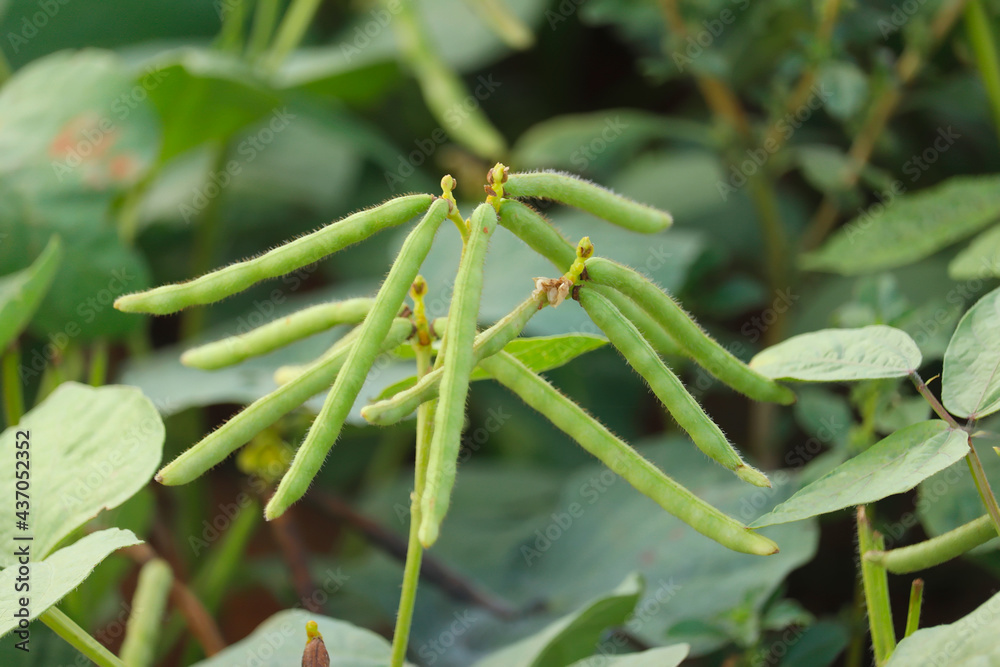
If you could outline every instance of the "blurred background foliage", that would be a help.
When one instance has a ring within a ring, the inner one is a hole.
[[[673,213],[677,225],[659,237],[640,237],[541,202],[539,206],[570,239],[589,234],[601,253],[640,268],[677,296],[705,327],[742,359],[796,332],[885,322],[909,331],[929,360],[939,359],[963,310],[995,283],[995,274],[949,275],[958,241],[995,219],[995,180],[968,195],[986,218],[949,237],[947,221],[932,221],[930,251],[874,274],[803,272],[798,259],[840,224],[954,177],[999,172],[997,93],[979,55],[975,24],[955,1],[717,0],[425,0],[416,3],[296,2],[298,16],[278,0],[12,1],[0,2],[5,83],[0,94],[0,275],[25,268],[56,232],[68,249],[52,289],[20,343],[29,397],[38,400],[64,379],[81,379],[110,357],[109,381],[140,386],[167,418],[166,460],[173,457],[243,405],[273,389],[275,368],[315,358],[340,332],[318,335],[274,354],[211,374],[179,365],[179,352],[197,342],[235,334],[311,303],[372,293],[403,237],[387,232],[318,265],[206,308],[154,320],[116,313],[110,303],[120,294],[196,276],[403,192],[435,191],[442,173],[458,178],[460,199],[479,199],[486,170],[498,159],[518,170],[553,168],[572,171]],[[642,572],[655,611],[625,633],[632,649],[688,641],[693,664],[864,664],[864,615],[857,609],[853,529],[848,514],[763,531],[781,544],[780,555],[762,559],[727,552],[671,518],[620,481],[608,482],[580,449],[495,385],[477,382],[472,397],[468,450],[442,541],[430,554],[440,569],[422,583],[411,645],[418,664],[463,666],[612,590],[631,572]],[[264,526],[255,497],[269,485],[248,455],[183,488],[149,487],[105,521],[135,530],[189,579],[232,642],[280,609],[301,605],[389,635],[398,594],[412,449],[411,427],[365,428],[358,418],[321,473],[318,490],[280,526]],[[554,382],[698,494],[747,522],[884,433],[927,417],[925,404],[895,380],[804,390],[793,409],[754,406],[676,361],[686,381],[734,441],[766,468],[796,468],[772,493],[746,491],[683,446],[654,398],[611,350],[601,349],[549,374]],[[552,268],[501,230],[488,260],[482,324],[503,316]],[[950,621],[985,599],[1000,562],[989,550],[974,558],[979,569],[949,564],[927,583],[926,625]],[[113,628],[135,580],[127,561],[111,558],[64,603],[65,612],[94,633]],[[444,315],[461,240],[443,233],[425,267],[432,316]],[[894,539],[914,540],[958,524],[974,491],[955,490]],[[571,302],[532,320],[531,335],[587,330],[582,312]],[[174,619],[165,639],[163,664],[190,664],[200,653]],[[299,441],[309,417],[295,414],[268,432],[264,448]],[[361,395],[368,399],[409,372],[395,362],[376,371]],[[1000,2],[974,3],[994,33]],[[894,517],[913,509],[914,495],[886,502]],[[574,501],[587,508],[567,529],[559,520]]]

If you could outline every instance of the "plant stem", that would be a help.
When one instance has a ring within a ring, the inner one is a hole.
[[[155,662],[157,642],[164,624],[164,613],[173,581],[173,573],[168,563],[164,559],[156,558],[148,562],[141,568],[136,589],[132,599],[132,606],[126,628],[126,633],[120,652],[122,660],[130,667],[151,667]]]
[[[976,60],[986,91],[990,104],[994,122],[1000,137],[1000,55],[997,48],[992,27],[988,16],[981,0],[968,0],[965,10],[964,17],[965,24]]]
[[[38,617],[44,624],[50,628],[59,636],[100,667],[125,667],[124,663],[115,656],[106,648],[65,614],[56,607],[52,607]]]
[[[217,43],[219,48],[224,51],[237,52],[242,48],[243,36],[243,29],[246,13],[246,0],[231,0],[230,3],[223,4],[222,26]]]
[[[272,71],[276,70],[290,53],[298,46],[305,34],[322,0],[294,0],[283,17],[265,61],[266,68]]]
[[[905,632],[904,637],[908,637],[918,630],[922,604],[924,581],[918,578],[912,582]]]
[[[247,48],[247,57],[254,58],[265,51],[274,31],[278,16],[280,0],[257,0],[252,26]]]
[[[888,86],[874,102],[861,129],[856,136],[849,150],[850,169],[845,178],[845,186],[853,186],[858,180],[861,172],[870,159],[877,141],[902,98],[901,89],[910,83],[923,67],[926,53],[916,45],[910,45],[904,49],[896,64],[897,84]],[[837,222],[839,210],[834,200],[828,195],[823,198],[820,206],[810,222],[803,237],[802,245],[807,250],[818,247]],[[962,11],[966,0],[950,0],[941,5],[930,24],[930,42],[933,46],[948,33]]]
[[[18,345],[15,340],[3,354],[0,363],[2,367],[2,383],[4,402],[4,410],[5,420],[8,427],[16,425],[24,414],[24,406],[23,391],[19,373],[20,365],[20,353]]]
[[[917,372],[910,373],[910,378],[918,392],[924,397],[938,416],[943,420],[948,423],[951,428],[958,429],[962,428],[951,414],[950,415],[937,398],[931,392]]]
[[[100,387],[106,384],[109,358],[109,346],[107,340],[102,338],[97,340],[91,345],[89,365],[88,383],[94,387]]]
[[[884,539],[879,533],[873,530],[864,506],[859,506],[857,513],[857,525],[862,578],[876,664],[880,667],[887,661],[895,648],[896,642],[888,591],[888,577],[886,569],[882,566],[865,558],[865,554],[870,551],[882,551],[884,547]]]
[[[412,620],[417,588],[419,581],[423,548],[418,537],[421,520],[420,503],[426,480],[426,473],[429,461],[429,447],[433,431],[433,421],[435,401],[429,401],[422,404],[417,412],[417,434],[414,491],[411,497],[411,509],[407,555],[404,571],[402,590],[392,644],[391,667],[403,667],[405,659]],[[431,346],[417,343],[415,346],[419,376],[423,376],[431,370]]]

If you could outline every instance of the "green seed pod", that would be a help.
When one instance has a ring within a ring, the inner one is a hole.
[[[761,375],[733,356],[707,333],[668,295],[636,271],[606,259],[594,257],[586,261],[586,277],[595,283],[612,287],[631,299],[649,313],[672,338],[685,349],[687,354],[715,377],[753,400],[775,402],[788,406],[796,400],[791,390]]]
[[[139,574],[137,586],[133,598],[120,655],[122,662],[129,667],[152,667],[155,663],[156,651],[168,598],[174,579],[172,570],[167,562],[159,558],[154,558],[143,565]]]
[[[644,233],[655,233],[670,227],[674,221],[669,213],[634,201],[588,181],[567,173],[545,171],[541,172],[510,174],[504,187],[506,196],[551,199],[578,208],[623,228]]]
[[[265,516],[269,520],[281,515],[293,503],[304,495],[338,437],[391,325],[432,245],[436,233],[448,213],[449,203],[443,199],[436,199],[420,223],[408,236],[378,293],[375,304],[359,328],[358,341],[352,348],[325,401],[322,410],[310,428],[291,465],[265,509]]]
[[[441,523],[447,511],[457,469],[457,463],[465,417],[465,408],[471,374],[475,364],[473,348],[476,334],[486,252],[497,223],[497,212],[488,204],[481,204],[474,212],[470,220],[470,233],[462,254],[448,316],[448,325],[445,336],[447,348],[441,370],[440,395],[434,417],[434,431],[430,447],[430,457],[425,490],[421,500],[421,521],[419,537],[424,547],[429,547],[436,541]]]
[[[760,487],[771,487],[770,483],[764,474],[745,463],[716,424],[705,412],[676,376],[663,362],[639,331],[611,303],[590,289],[580,289],[579,301],[587,313],[629,363],[647,382],[655,394],[682,428],[688,433],[694,442],[706,455],[732,471],[743,480]]]
[[[434,196],[425,194],[402,196],[373,208],[358,212],[340,221],[289,242],[258,257],[236,263],[185,283],[163,286],[144,292],[122,296],[113,304],[120,311],[162,315],[172,313],[191,306],[213,303],[245,289],[258,282],[290,273],[360,241],[386,228],[402,224],[429,208]]]
[[[386,425],[397,423],[411,414],[422,404],[438,396],[443,369],[439,368],[425,375],[413,386],[396,394],[390,398],[365,406],[361,412],[363,418],[371,424]],[[520,335],[530,318],[539,310],[544,298],[543,293],[525,300],[513,311],[476,337],[473,352],[474,365],[484,358],[495,354]]]
[[[500,224],[512,232],[530,247],[553,263],[556,268],[564,273],[570,269],[576,258],[576,248],[540,214],[529,206],[514,200],[504,200],[500,207]],[[664,356],[687,356],[687,354],[655,320],[632,300],[610,288],[594,285],[598,292],[610,301],[630,319],[644,335],[658,353]]]
[[[358,337],[359,330],[355,329],[339,341],[327,352],[311,364],[307,365],[292,379],[254,402],[179,456],[159,472],[156,478],[160,483],[171,486],[189,483],[206,472],[281,418],[331,386],[344,364]],[[412,323],[406,318],[396,318],[380,347],[382,352],[393,349],[404,341],[412,333]]]
[[[736,521],[702,500],[669,477],[616,436],[579,406],[507,352],[501,352],[482,361],[481,365],[491,376],[518,396],[638,490],[699,532],[733,550],[748,554],[767,555],[777,553],[778,547],[774,542]]]
[[[356,324],[363,321],[374,302],[372,298],[357,298],[334,303],[319,304],[270,322],[248,332],[189,349],[182,354],[180,360],[185,365],[206,370],[213,370],[236,364],[250,358],[262,355],[341,324]]]
[[[884,551],[870,551],[865,554],[865,559],[882,566],[887,570],[896,574],[905,574],[929,568],[941,564],[958,557],[973,549],[998,537],[998,533],[991,517],[987,514],[957,528],[925,541],[901,548]]]

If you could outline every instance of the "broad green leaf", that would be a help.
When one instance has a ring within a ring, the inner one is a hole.
[[[784,659],[780,663],[782,667],[825,667],[833,663],[847,645],[850,635],[846,628],[841,624],[828,621],[821,621],[802,630],[790,647],[783,640],[779,640],[766,651],[760,664],[768,664],[769,659],[776,659],[787,649]]]
[[[749,362],[751,367],[769,378],[817,382],[849,381],[907,376],[918,368],[922,360],[920,350],[905,332],[883,325],[874,325],[856,329],[826,329],[796,336],[760,352]]]
[[[803,256],[801,263],[804,269],[855,275],[893,268],[916,262],[976,232],[1000,217],[1000,175],[954,177],[944,183],[913,194],[900,194],[889,206],[873,205],[869,211],[844,226],[822,248]]]
[[[30,590],[29,620],[34,619],[61,600],[64,596],[81,584],[95,567],[111,553],[120,548],[137,544],[141,542],[131,531],[111,528],[85,536],[78,541],[60,549],[44,558],[38,559],[42,552],[35,552],[32,544],[32,559],[30,567]],[[0,571],[0,638],[18,626],[18,621],[13,615],[19,607],[18,598],[24,593],[18,593],[14,590],[19,567],[11,565]],[[32,543],[18,542],[19,545]]]
[[[0,274],[24,269],[56,233],[69,251],[60,266],[54,282],[60,288],[49,291],[31,324],[33,332],[50,337],[63,349],[70,339],[114,338],[142,326],[142,319],[116,312],[110,305],[122,293],[141,290],[149,285],[145,259],[120,241],[110,211],[115,200],[145,177],[156,158],[159,146],[159,123],[146,97],[147,91],[116,54],[97,50],[54,53],[31,63],[16,72],[0,93],[0,235]]]
[[[830,60],[820,66],[817,79],[822,88],[829,91],[830,95],[825,101],[825,107],[832,116],[842,121],[848,120],[864,105],[868,98],[868,78],[862,70],[852,62]]]
[[[957,254],[949,264],[948,269],[949,277],[956,281],[971,281],[1000,276],[1000,225],[997,225],[979,235],[964,249]]]
[[[842,193],[852,187],[848,185],[848,178],[851,173],[852,165],[849,157],[839,148],[826,144],[798,146],[795,150],[795,158],[801,167],[803,175],[809,183],[822,192],[827,193]]]
[[[902,429],[887,437],[801,490],[750,526],[757,527],[791,522],[836,511],[844,508],[868,503],[912,489],[919,483],[961,459],[968,452],[967,435],[964,431],[950,429],[943,420],[931,420]]]
[[[475,667],[562,667],[592,654],[603,632],[609,628],[623,624],[632,612],[642,592],[643,586],[641,577],[631,574],[612,594],[595,599],[577,611],[558,620],[536,634],[498,651],[475,663]]]
[[[678,667],[688,655],[689,647],[685,644],[651,649],[638,653],[614,657],[613,652],[604,653],[573,663],[572,667]]]
[[[942,402],[951,413],[959,417],[979,419],[1000,410],[1000,289],[996,289],[982,298],[962,317],[945,353],[942,377]]]
[[[935,667],[942,664],[951,667],[985,667],[1000,663],[1000,593],[996,593],[971,613],[953,623],[919,630],[899,643],[885,667]]]
[[[0,278],[0,349],[5,349],[21,332],[28,323],[43,299],[51,284],[62,256],[62,248],[58,236],[53,236],[40,256],[37,257],[30,267],[14,274]]]
[[[16,433],[28,433],[32,497],[45,501],[32,503],[29,522],[34,558],[44,558],[64,539],[104,509],[116,507],[131,497],[149,482],[160,463],[164,438],[163,423],[151,401],[135,388],[120,386],[91,387],[70,382],[61,385],[42,403],[30,411],[16,427],[9,428],[0,435],[0,454],[6,462],[15,462],[16,442],[26,439]],[[0,522],[0,567],[14,564],[15,536],[20,535],[12,521]],[[12,463],[0,467],[0,493],[13,499],[15,484],[15,467]]]
[[[357,627],[349,623],[299,609],[291,609],[278,612],[259,625],[249,636],[211,657],[196,663],[193,667],[230,667],[237,664],[247,664],[248,656],[254,657],[253,667],[287,667],[301,664],[302,655],[306,642],[306,623],[311,620],[316,622],[330,656],[330,667],[384,667],[389,664],[391,645],[382,637],[368,630]]]

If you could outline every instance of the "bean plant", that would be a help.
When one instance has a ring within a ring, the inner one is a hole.
[[[538,311],[576,301],[703,453],[752,486],[770,487],[768,476],[748,464],[663,359],[666,353],[686,355],[720,380],[753,400],[789,404],[795,400],[793,392],[735,358],[710,336],[670,296],[637,271],[599,256],[587,236],[574,246],[521,198],[555,200],[624,228],[653,235],[671,226],[672,216],[569,174],[553,172],[512,173],[500,162],[485,175],[485,199],[465,218],[454,196],[455,178],[444,176],[441,195],[417,194],[402,196],[350,216],[258,256],[217,270],[194,280],[121,297],[114,304],[120,311],[161,315],[219,301],[258,282],[289,273],[346,248],[378,232],[420,218],[407,237],[374,298],[318,305],[241,335],[190,349],[181,357],[184,364],[205,369],[220,369],[339,324],[356,324],[355,328],[309,365],[279,373],[280,387],[248,406],[160,470],[155,479],[166,485],[180,485],[196,479],[311,397],[325,391],[323,406],[265,507],[266,519],[277,519],[306,493],[338,438],[375,360],[381,354],[409,346],[417,369],[413,383],[364,407],[361,415],[372,424],[393,424],[416,412],[416,452],[409,541],[391,665],[404,663],[422,552],[437,542],[454,487],[471,377],[479,369],[510,390],[638,490],[707,537],[734,551],[765,556],[778,552],[777,544],[707,503],[655,466],[507,349]],[[552,277],[509,276],[525,283],[524,302],[486,330],[479,331],[485,259],[498,224],[503,226],[552,263],[560,274]],[[443,223],[451,221],[464,243],[447,316],[431,322],[424,306],[428,285],[419,272]]]

